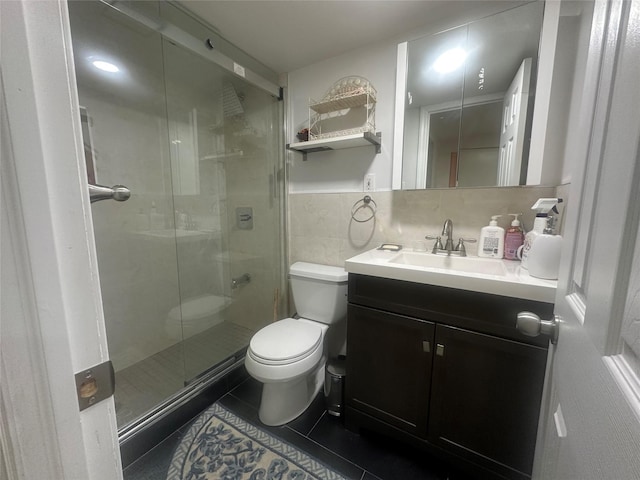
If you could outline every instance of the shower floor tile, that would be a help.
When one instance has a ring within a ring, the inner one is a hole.
[[[250,329],[230,322],[223,322],[199,334],[193,336],[120,371],[116,372],[116,390],[115,399],[118,427],[122,426],[137,418],[183,388],[187,382],[208,369],[222,362],[247,346],[254,332]]]

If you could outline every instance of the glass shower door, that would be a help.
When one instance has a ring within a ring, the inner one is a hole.
[[[172,233],[173,209],[171,166],[163,71],[162,40],[160,36],[106,6],[96,2],[70,2],[69,6],[79,98],[81,106],[85,149],[89,172],[95,182],[104,185],[125,184],[133,193],[127,202],[102,201],[91,205],[110,357],[116,371],[116,407],[119,426],[123,426],[184,386],[184,363],[181,355],[164,358],[162,353],[178,341],[168,336],[164,327],[167,312],[179,304],[178,265],[174,237]]]
[[[280,302],[281,264],[281,197],[276,176],[280,159],[280,103],[277,99],[202,57],[166,40],[164,44],[166,85],[173,180],[177,250],[181,302],[182,333],[184,337],[186,379],[190,381],[246,347],[255,332],[274,319]]]
[[[164,39],[160,34],[101,2],[70,1],[69,10],[89,181],[105,185],[125,184],[132,192],[127,202],[105,201],[91,204],[110,357],[116,372],[116,407],[119,430],[127,430],[141,418],[157,411],[196,378],[234,362],[229,357],[242,355],[252,334],[278,315],[283,281],[281,262],[281,184],[275,177],[281,160],[281,105],[276,99],[197,55]],[[155,19],[162,13],[157,2],[135,2],[135,8]]]

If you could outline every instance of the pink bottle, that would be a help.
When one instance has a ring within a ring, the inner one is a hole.
[[[506,230],[505,237],[505,246],[504,255],[505,259],[514,260],[518,260],[517,253],[518,248],[524,243],[524,233],[519,221],[518,218],[521,214],[508,214],[514,216],[514,220],[511,222],[511,226]]]

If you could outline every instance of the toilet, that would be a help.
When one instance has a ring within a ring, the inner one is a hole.
[[[259,418],[265,425],[276,426],[290,422],[305,411],[323,386],[325,366],[328,351],[327,332],[331,326],[337,326],[346,320],[347,302],[347,273],[343,268],[302,262],[297,262],[291,266],[289,275],[293,298],[299,318],[286,318],[264,327],[252,337],[245,360],[245,365],[249,374],[264,385],[259,411]],[[333,331],[344,331],[337,328]]]
[[[184,300],[177,306],[171,309],[168,314],[165,323],[165,331],[169,339],[180,341],[202,332],[210,328],[223,322],[225,309],[230,305],[231,299],[227,297],[209,294],[189,298]]]

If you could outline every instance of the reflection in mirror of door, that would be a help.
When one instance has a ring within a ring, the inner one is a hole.
[[[535,79],[543,13],[543,2],[533,2],[438,34],[422,37],[399,46],[399,56],[406,52],[406,88],[397,102],[404,104],[404,120],[402,148],[402,188],[505,186],[525,184],[535,88]]]

